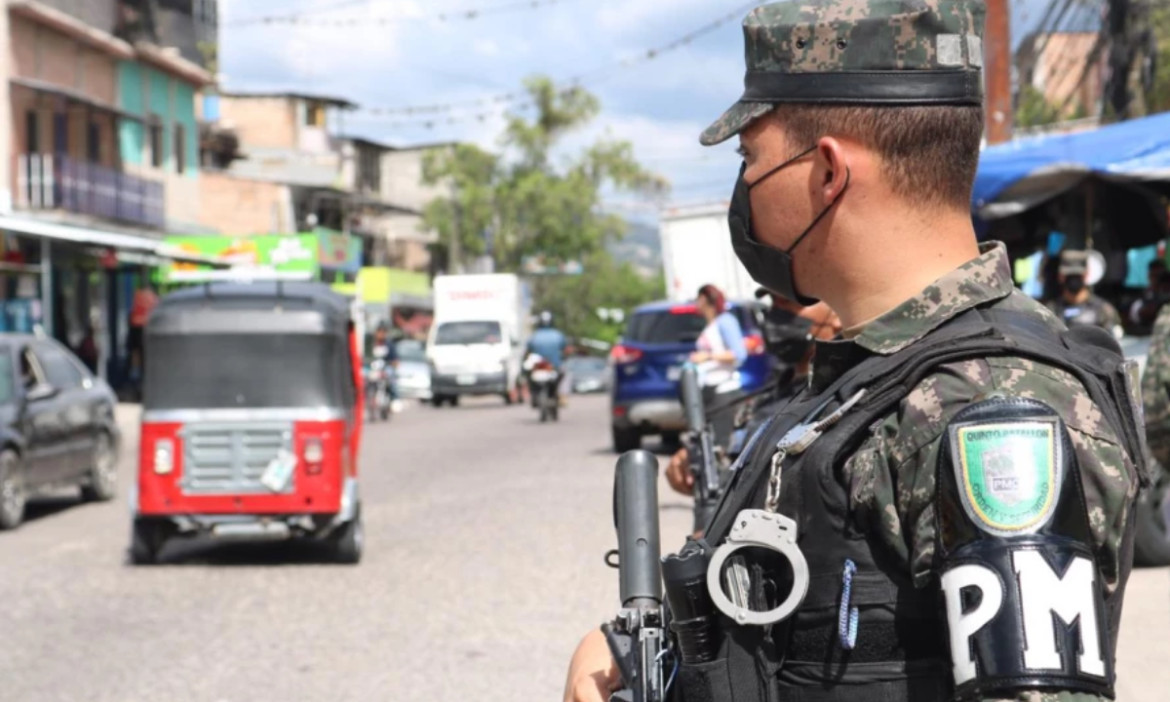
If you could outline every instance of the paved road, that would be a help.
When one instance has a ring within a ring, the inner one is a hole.
[[[367,554],[359,567],[331,566],[306,549],[188,544],[170,552],[167,565],[143,569],[124,565],[128,512],[124,499],[105,505],[80,505],[68,497],[34,509],[33,518],[17,532],[0,534],[0,700],[263,702],[313,700],[498,701],[559,699],[567,658],[580,635],[611,614],[616,602],[616,574],[601,563],[602,554],[614,544],[609,506],[613,459],[609,453],[603,398],[576,399],[558,426],[539,426],[532,412],[487,401],[458,409],[412,408],[389,424],[369,427],[363,459]],[[1170,645],[1160,632],[1170,632],[1170,581],[1165,571],[1139,571],[1131,581],[1121,653],[1120,700],[1163,701],[1170,686]],[[662,527],[665,547],[679,546],[690,517],[686,502],[663,489]],[[130,479],[130,454],[123,458],[123,481]]]

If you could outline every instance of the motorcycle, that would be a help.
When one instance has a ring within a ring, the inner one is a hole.
[[[550,362],[534,354],[524,363],[529,373],[529,385],[533,404],[539,411],[541,424],[550,421],[556,422],[559,418],[559,400],[557,389],[559,374]]]
[[[365,378],[365,400],[367,417],[371,422],[380,419],[385,421],[390,419],[392,413],[391,370],[385,359],[385,353],[379,354],[375,349],[375,359],[370,361],[364,372]]]

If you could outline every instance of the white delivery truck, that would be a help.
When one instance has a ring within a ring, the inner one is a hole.
[[[514,274],[484,274],[480,275],[448,275],[436,277],[433,283],[434,317],[427,344],[427,356],[432,368],[432,402],[437,408],[446,403],[455,405],[463,395],[498,395],[509,404],[517,400],[522,361],[531,328],[530,297],[526,285]]]
[[[758,287],[736,256],[731,244],[728,220],[728,202],[685,207],[668,207],[660,213],[660,237],[668,299],[679,302],[693,300],[702,285],[713,284],[719,287],[729,300],[752,300]]]

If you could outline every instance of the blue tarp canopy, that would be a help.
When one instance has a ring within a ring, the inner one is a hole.
[[[1165,237],[1165,207],[1160,198],[1170,193],[1170,112],[1110,125],[1096,130],[1020,139],[986,148],[981,155],[970,208],[978,221],[990,222],[1024,214],[1029,219],[1046,215],[1046,209],[1063,207],[1065,212],[1075,211],[1081,202],[1092,199],[1095,217],[1114,222],[1109,228],[1129,247]]]

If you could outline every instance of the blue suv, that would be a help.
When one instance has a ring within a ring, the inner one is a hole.
[[[665,443],[674,443],[685,428],[685,421],[679,397],[678,382],[682,366],[695,349],[697,340],[707,323],[693,304],[661,302],[640,306],[631,316],[624,336],[611,352],[613,375],[611,398],[611,424],[613,448],[619,453],[639,448],[643,435],[660,434]],[[744,389],[749,392],[764,386],[772,367],[770,357],[765,353],[763,339],[756,322],[756,312],[763,307],[757,302],[731,302],[730,309],[741,323],[749,355],[740,369]]]

